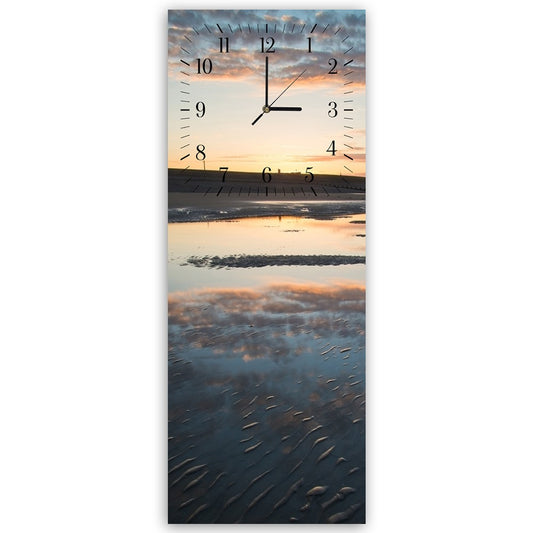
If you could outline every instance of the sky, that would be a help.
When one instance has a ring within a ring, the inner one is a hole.
[[[315,174],[365,175],[366,142],[365,105],[365,11],[188,11],[168,11],[168,168],[203,168],[215,170],[225,166],[231,171],[261,172],[267,166],[274,172],[305,172],[308,168]],[[301,111],[283,111],[264,113],[267,57],[268,61],[268,105],[289,107],[301,107]],[[220,45],[225,50],[227,38],[229,52],[220,52]]]

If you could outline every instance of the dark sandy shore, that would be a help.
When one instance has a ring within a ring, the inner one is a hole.
[[[304,175],[294,174],[274,174],[270,182],[264,183],[261,174],[239,173],[228,174],[222,182],[222,172],[214,171],[195,171],[179,172],[169,168],[168,189],[168,222],[187,222],[263,216],[303,216],[317,218],[329,218],[365,212],[365,179],[361,177],[350,178],[342,176],[321,175],[314,177],[312,182],[306,182]]]

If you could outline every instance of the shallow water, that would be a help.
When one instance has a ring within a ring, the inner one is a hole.
[[[321,254],[364,255],[364,223],[364,214],[326,221],[291,217],[271,217],[222,222],[169,224],[169,522],[217,522],[284,523],[295,520],[306,523],[327,522],[329,517],[358,503],[362,505],[345,521],[355,523],[364,522],[365,484],[365,308],[364,265],[317,267],[302,266],[218,269],[183,265],[188,257],[239,254]],[[343,486],[355,489],[342,499],[322,508]],[[306,492],[318,485],[328,486],[324,494],[306,499]],[[283,497],[301,480],[301,484],[284,503]],[[319,462],[319,457],[333,446],[331,452]]]
[[[296,273],[292,266],[266,267],[262,269],[226,269],[211,271],[185,264],[188,258],[194,256],[222,256],[244,254],[300,254],[305,255],[328,254],[365,256],[365,214],[358,214],[330,220],[319,220],[292,216],[248,218],[210,222],[168,223],[168,292],[206,286],[231,287],[285,280],[299,279],[304,280],[330,282],[336,279],[350,279],[364,283],[365,265],[349,265],[317,267],[310,266],[300,267]]]

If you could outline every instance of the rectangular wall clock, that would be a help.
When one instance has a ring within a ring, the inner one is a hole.
[[[223,10],[170,10],[168,18],[168,523],[365,523],[365,180],[365,11],[324,10]]]

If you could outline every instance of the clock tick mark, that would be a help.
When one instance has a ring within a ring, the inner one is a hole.
[[[180,47],[181,49],[182,50],[186,53],[190,55],[190,52],[186,49],[182,47]]]
[[[345,86],[348,85],[352,84],[354,82],[352,81],[348,81],[350,82],[345,82],[344,84]]]
[[[187,62],[182,59],[180,59],[180,62],[184,63],[186,66],[190,66],[190,63]]]
[[[349,37],[350,35],[349,34],[340,42],[342,43],[346,41]]]
[[[310,32],[312,34],[316,27],[317,27],[317,23],[315,23],[315,24]]]
[[[184,35],[184,38],[191,43],[192,43],[192,40],[186,35]]]
[[[306,24],[304,23],[302,26],[302,30],[301,28],[300,33],[302,33],[304,28],[305,28]]]
[[[206,28],[209,33],[213,33],[212,32],[207,25],[207,24],[204,23],[205,28]]]
[[[195,31],[197,35],[199,35],[199,31],[193,26],[193,30]]]
[[[231,33],[233,33],[233,31],[229,23],[228,22],[228,26],[229,28]]]
[[[293,24],[293,29],[292,27],[291,33],[293,33],[295,28],[296,24]]]
[[[222,29],[218,23],[216,25],[221,33],[224,33]]]
[[[322,32],[323,33],[326,31],[329,26],[329,24],[327,24]]]
[[[344,52],[344,54],[346,54],[353,49],[353,46],[351,47]]]
[[[353,173],[353,171],[345,165],[344,164],[344,168],[346,168],[349,172]]]
[[[355,148],[345,143],[343,143],[344,145],[345,146],[349,148],[350,149],[355,150]]]
[[[344,156],[353,161],[353,158],[350,156],[346,154],[343,154]]]
[[[349,138],[352,139],[353,139],[353,136],[347,135],[349,134],[344,134],[344,136]]]
[[[355,110],[352,108],[344,108],[344,111],[347,112],[352,112]]]
[[[342,30],[342,26],[341,28],[340,26],[334,34],[335,35],[341,31]]]
[[[186,73],[186,72],[181,70],[180,73],[181,73],[187,76],[190,76],[190,74]]]
[[[353,59],[351,59],[345,63],[344,62],[344,66],[346,66],[353,62]]]
[[[180,158],[180,160],[183,160],[190,156],[190,153]]]

